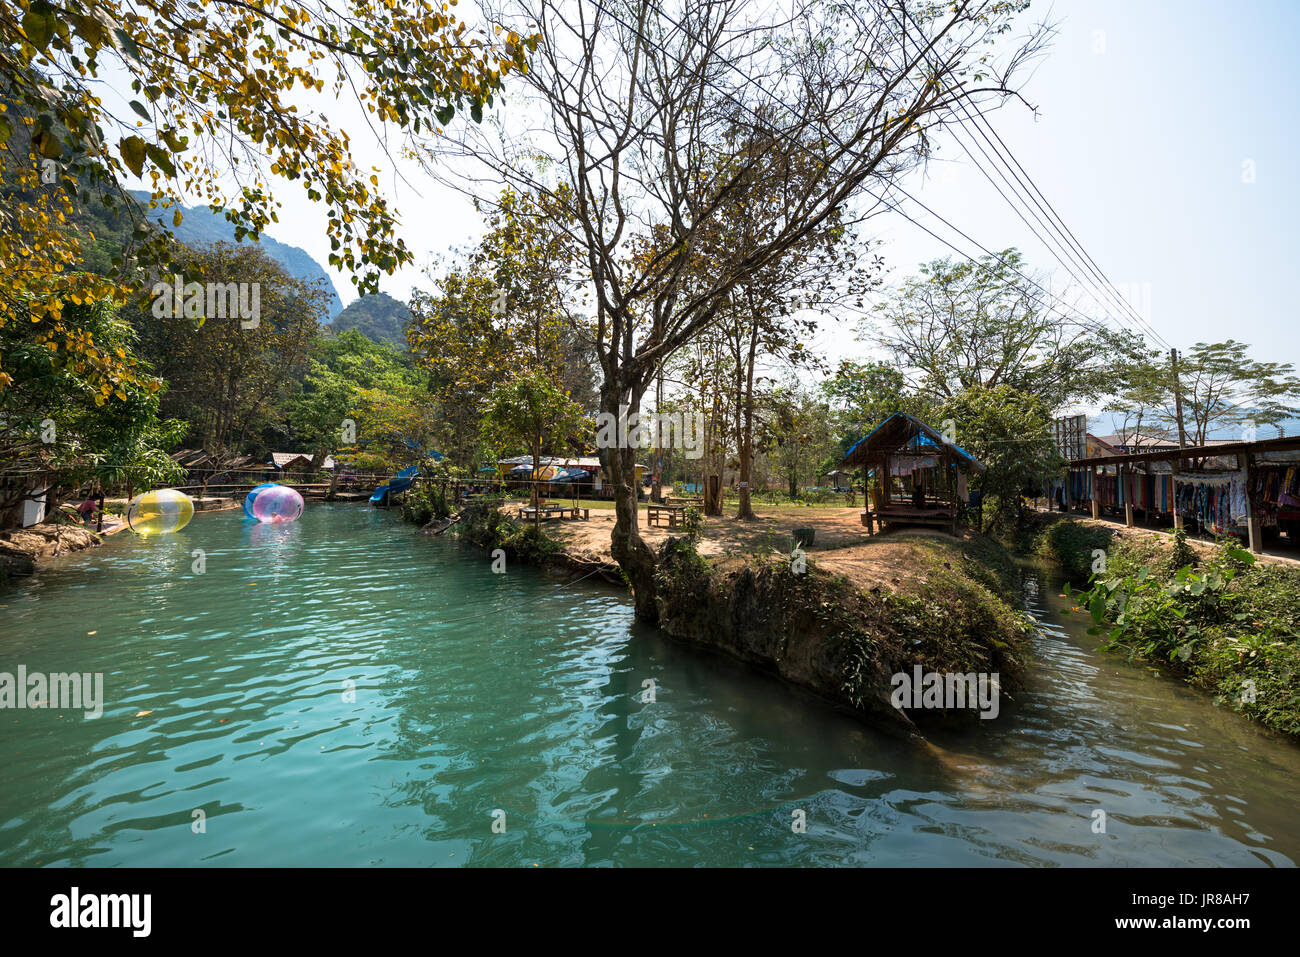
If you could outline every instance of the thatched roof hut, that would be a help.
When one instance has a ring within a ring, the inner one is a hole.
[[[983,466],[975,457],[917,418],[901,412],[893,414],[850,448],[839,467],[846,469],[861,468],[874,480],[871,499],[862,512],[861,523],[872,531],[875,523],[939,525],[955,528],[960,507],[968,498],[966,479],[970,473],[983,471]]]

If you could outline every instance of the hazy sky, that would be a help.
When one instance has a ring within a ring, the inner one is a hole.
[[[1295,173],[1300,99],[1291,63],[1300,14],[1296,0],[1231,4],[1142,0],[1060,0],[1053,6],[1036,2],[1026,16],[1059,21],[1060,33],[1023,90],[1038,113],[1013,104],[989,116],[999,134],[1088,252],[1162,337],[1178,348],[1233,337],[1251,344],[1254,358],[1300,362],[1292,291],[1300,185]],[[926,178],[905,181],[908,190],[988,249],[1018,246],[1035,269],[1066,273],[950,138],[940,138],[941,156]],[[464,198],[417,177],[392,193],[403,216],[405,239],[421,260],[474,237],[478,221]],[[915,270],[917,264],[950,251],[895,214],[874,221],[893,281]],[[321,214],[283,182],[277,190],[286,207],[273,237],[303,247],[324,265],[328,251]],[[825,325],[816,344],[834,356],[862,354],[866,347],[853,341],[850,323]],[[383,290],[402,299],[420,277],[412,269],[384,281]],[[971,254],[978,250],[917,208],[908,212]],[[370,137],[345,113],[334,120],[349,129],[358,148]],[[345,303],[356,296],[345,275],[335,282]],[[358,160],[392,169],[378,154],[359,150]]]

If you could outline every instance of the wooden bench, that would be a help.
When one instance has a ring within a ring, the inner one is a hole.
[[[664,497],[664,504],[668,506],[678,505],[685,506],[694,506],[698,508],[703,508],[703,498],[695,496],[686,496],[668,495]]]
[[[577,520],[580,512],[582,521],[589,520],[589,509],[585,507],[580,507],[553,505],[546,505],[541,508],[541,520],[545,521],[553,518]],[[531,506],[522,506],[519,512],[520,518],[533,519],[538,510]]]
[[[540,510],[540,519],[544,521],[554,518],[563,518],[563,509],[553,506],[543,506]],[[539,510],[532,506],[522,506],[519,511],[519,517],[530,520],[536,517]]]
[[[909,506],[886,506],[882,509],[864,510],[860,513],[861,524],[868,529],[869,534],[874,534],[873,522],[882,528],[888,523],[932,525],[942,527],[952,527],[956,520],[956,515],[950,508],[917,509]]]
[[[651,526],[658,526],[665,515],[668,517],[668,528],[676,528],[684,515],[686,507],[681,505],[666,505],[648,504],[647,509],[647,524]]]

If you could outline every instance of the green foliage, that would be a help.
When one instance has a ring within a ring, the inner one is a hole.
[[[1036,550],[1039,554],[1056,561],[1060,566],[1068,583],[1084,584],[1090,581],[1097,556],[1095,552],[1100,550],[1104,556],[1113,539],[1112,533],[1103,527],[1067,520],[1061,520],[1052,523],[1040,533]]]
[[[100,389],[83,364],[61,362],[54,352],[35,346],[19,327],[0,326],[0,359],[13,375],[13,386],[0,394],[0,509],[13,505],[30,485],[19,476],[37,474],[59,486],[77,486],[90,481],[104,485],[125,484],[137,488],[177,480],[183,473],[165,451],[185,434],[185,422],[159,419],[159,395],[156,381],[122,382],[116,402],[103,402]],[[68,318],[92,337],[97,349],[112,352],[127,361],[136,362],[135,337],[130,326],[118,319],[107,302],[67,308]]]
[[[402,503],[402,516],[406,521],[421,525],[425,525],[432,521],[441,520],[450,517],[451,511],[445,486],[427,482],[418,483],[407,492]]]
[[[465,540],[489,550],[500,548],[514,560],[539,564],[563,550],[561,544],[547,536],[541,528],[529,523],[519,523],[503,512],[497,502],[479,501],[462,509],[461,520],[456,527],[459,535]]]
[[[895,412],[906,412],[925,420],[929,419],[933,404],[915,393],[910,393],[902,371],[893,364],[879,361],[865,362],[843,360],[835,374],[821,384],[820,389],[831,405],[838,448],[822,463],[825,472],[839,465],[850,447]]]
[[[1189,564],[1173,569],[1150,549],[1117,545],[1112,551],[1106,574],[1097,576],[1088,590],[1066,595],[1092,618],[1090,633],[1106,636],[1106,648],[1127,652],[1129,656],[1158,662],[1217,695],[1217,700],[1270,726],[1292,734],[1300,734],[1300,570],[1257,564],[1254,555],[1227,541],[1197,572]]]
[[[566,320],[567,304],[562,293],[575,266],[573,243],[566,238],[561,215],[546,207],[540,198],[506,189],[493,209],[485,211],[487,232],[465,259],[454,263],[439,280],[437,294],[413,293],[407,334],[411,352],[422,369],[427,369],[444,430],[444,452],[464,467],[479,459],[484,452],[494,456],[499,448],[481,444],[480,423],[493,393],[508,379],[540,371],[586,413],[598,405],[593,380],[594,361],[587,335]]]
[[[689,505],[683,513],[682,522],[685,536],[687,541],[694,545],[698,543],[703,525],[703,513],[697,506]]]
[[[433,414],[421,374],[412,368],[404,355],[390,345],[373,342],[357,330],[348,330],[337,336],[318,336],[312,344],[310,369],[299,389],[287,399],[283,407],[294,449],[309,450],[320,459],[332,451],[340,461],[356,462],[363,456],[378,469],[401,468],[413,457],[406,439],[419,440],[432,426]],[[356,436],[345,434],[344,421],[351,419]]]
[[[584,438],[592,432],[582,409],[554,384],[548,375],[539,369],[514,376],[492,392],[480,427],[484,441],[496,449],[526,449],[536,460],[551,450],[562,450],[572,438]]]
[[[1064,323],[1023,278],[1028,267],[1018,250],[1008,249],[975,262],[940,259],[923,266],[920,275],[908,278],[894,296],[877,306],[877,323],[863,322],[859,335],[891,351],[898,367],[908,371],[919,394],[941,403],[973,390],[1005,386],[1020,394],[1038,399],[1048,411],[1071,401],[1095,398],[1110,391],[1115,357],[1140,354],[1141,338],[1131,333]]]
[[[831,416],[827,403],[818,399],[815,393],[805,390],[795,382],[779,385],[763,398],[762,421],[758,447],[767,453],[785,479],[789,495],[792,499],[798,496],[801,478],[815,480],[832,447]]]
[[[972,454],[984,465],[984,471],[971,475],[970,486],[983,492],[987,509],[991,506],[993,514],[991,524],[992,529],[1012,532],[1024,520],[1022,489],[1037,485],[1042,475],[1056,473],[1060,462],[1051,430],[1051,408],[1035,394],[1020,393],[1006,384],[992,387],[972,387],[948,399],[936,414],[940,421],[952,419],[956,430],[956,444]]]
[[[1186,529],[1180,526],[1175,529],[1173,535],[1173,547],[1168,560],[1170,572],[1185,567],[1195,567],[1199,562],[1199,554],[1187,542]]]
[[[1300,384],[1292,364],[1252,360],[1245,344],[1231,339],[1220,343],[1198,343],[1179,357],[1177,375],[1188,444],[1199,445],[1213,433],[1230,429],[1246,440],[1253,440],[1251,430],[1284,423],[1299,412]],[[1121,386],[1107,411],[1123,414],[1125,431],[1148,431],[1158,435],[1177,436],[1174,364],[1162,353],[1149,350],[1117,366]]]
[[[190,423],[190,440],[211,452],[239,450],[277,424],[277,405],[291,394],[307,366],[308,351],[325,308],[324,291],[289,276],[282,267],[255,245],[221,243],[206,248],[178,246],[172,250],[174,275],[202,274],[211,282],[245,284],[248,291],[257,290],[258,314],[251,328],[237,315],[192,317],[177,308],[160,310],[163,300],[134,301],[121,312],[137,332],[140,352],[167,382],[161,413]],[[161,276],[160,284],[171,286],[173,274]]]
[[[421,467],[421,481],[409,490],[404,498],[402,510],[404,519],[421,525],[448,518],[452,512],[452,505],[449,495],[449,483],[464,478],[464,472],[444,458],[440,461],[426,460]]]
[[[711,566],[707,559],[698,552],[697,540],[688,535],[680,538],[671,537],[661,546],[656,566],[656,579],[666,595],[676,595],[678,600],[687,595],[701,595],[706,592],[711,581]]]

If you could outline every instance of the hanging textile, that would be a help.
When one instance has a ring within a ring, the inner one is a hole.
[[[890,456],[890,474],[896,477],[905,476],[910,476],[915,470],[932,468],[936,467],[936,456],[900,455]]]

